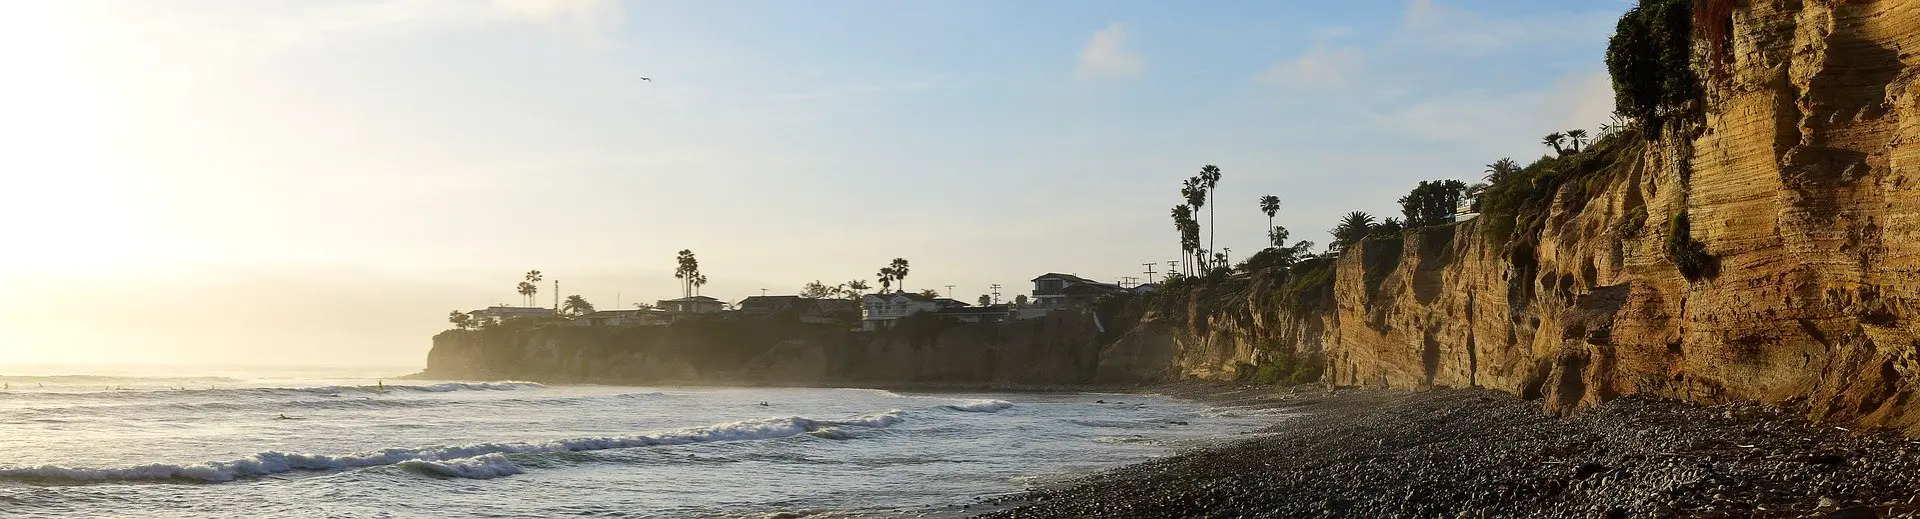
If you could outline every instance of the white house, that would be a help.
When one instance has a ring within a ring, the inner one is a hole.
[[[881,294],[869,294],[863,297],[863,329],[870,331],[890,327],[895,319],[921,312],[935,312],[943,307],[937,300],[923,295],[903,292]]]

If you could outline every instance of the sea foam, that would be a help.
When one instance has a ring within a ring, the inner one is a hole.
[[[451,477],[474,479],[488,479],[524,473],[523,469],[500,453],[490,453],[479,456],[442,461],[410,460],[399,463],[400,467]]]
[[[1012,403],[1001,400],[970,400],[959,404],[950,404],[942,406],[952,410],[966,412],[974,412],[991,413],[1000,411],[1014,406]]]
[[[794,417],[738,422],[634,436],[565,439],[546,442],[487,443],[419,449],[398,448],[336,456],[298,453],[262,452],[248,458],[186,465],[160,464],[113,468],[92,468],[45,465],[37,467],[0,468],[0,478],[24,480],[104,481],[125,480],[223,482],[303,470],[323,471],[361,468],[419,462],[416,468],[459,477],[488,474],[492,477],[504,476],[512,463],[504,458],[479,460],[487,455],[572,452],[714,442],[758,440],[792,437],[832,426],[886,427],[902,421],[899,410],[857,416],[848,420],[830,421]]]

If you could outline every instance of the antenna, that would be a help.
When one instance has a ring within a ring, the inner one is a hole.
[[[944,295],[949,298],[953,297],[954,293],[955,285],[944,285],[947,291]]]

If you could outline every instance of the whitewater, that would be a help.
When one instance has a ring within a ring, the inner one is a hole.
[[[547,385],[520,381],[395,381],[389,372],[345,369],[272,372],[225,370],[160,375],[0,372],[0,517],[564,517],[876,517],[957,514],[955,506],[1170,453],[1181,448],[1247,433],[1274,419],[1159,396],[1071,393],[914,393],[864,389],[673,388]]]

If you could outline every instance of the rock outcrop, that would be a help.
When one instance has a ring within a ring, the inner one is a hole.
[[[736,319],[694,320],[666,326],[623,327],[578,327],[565,322],[511,323],[483,331],[453,330],[436,335],[423,378],[523,379],[536,381],[656,384],[730,384],[799,386],[878,383],[893,384],[1044,385],[1093,383],[1100,363],[1100,332],[1091,312],[1054,312],[1043,318],[996,324],[967,325],[927,320],[914,327],[874,333],[848,331],[844,325],[815,325],[776,319]]]
[[[1561,187],[1533,241],[1490,238],[1481,220],[1411,233],[1402,240],[1368,240],[1347,250],[1338,261],[1331,310],[1264,322],[1230,315],[1207,315],[1161,328],[1173,343],[1172,371],[1203,378],[1227,378],[1227,365],[1259,365],[1273,350],[1320,356],[1327,383],[1374,387],[1489,387],[1543,399],[1551,409],[1575,409],[1627,394],[1647,394],[1710,402],[1740,399],[1801,406],[1814,418],[1920,431],[1920,404],[1912,396],[1920,374],[1920,131],[1920,3],[1888,1],[1704,1],[1721,9],[1698,11],[1695,23],[1724,24],[1696,34],[1696,64],[1703,90],[1701,122],[1625,146],[1586,183]],[[1666,250],[1675,233],[1700,244],[1717,265],[1717,274],[1689,281]]]

